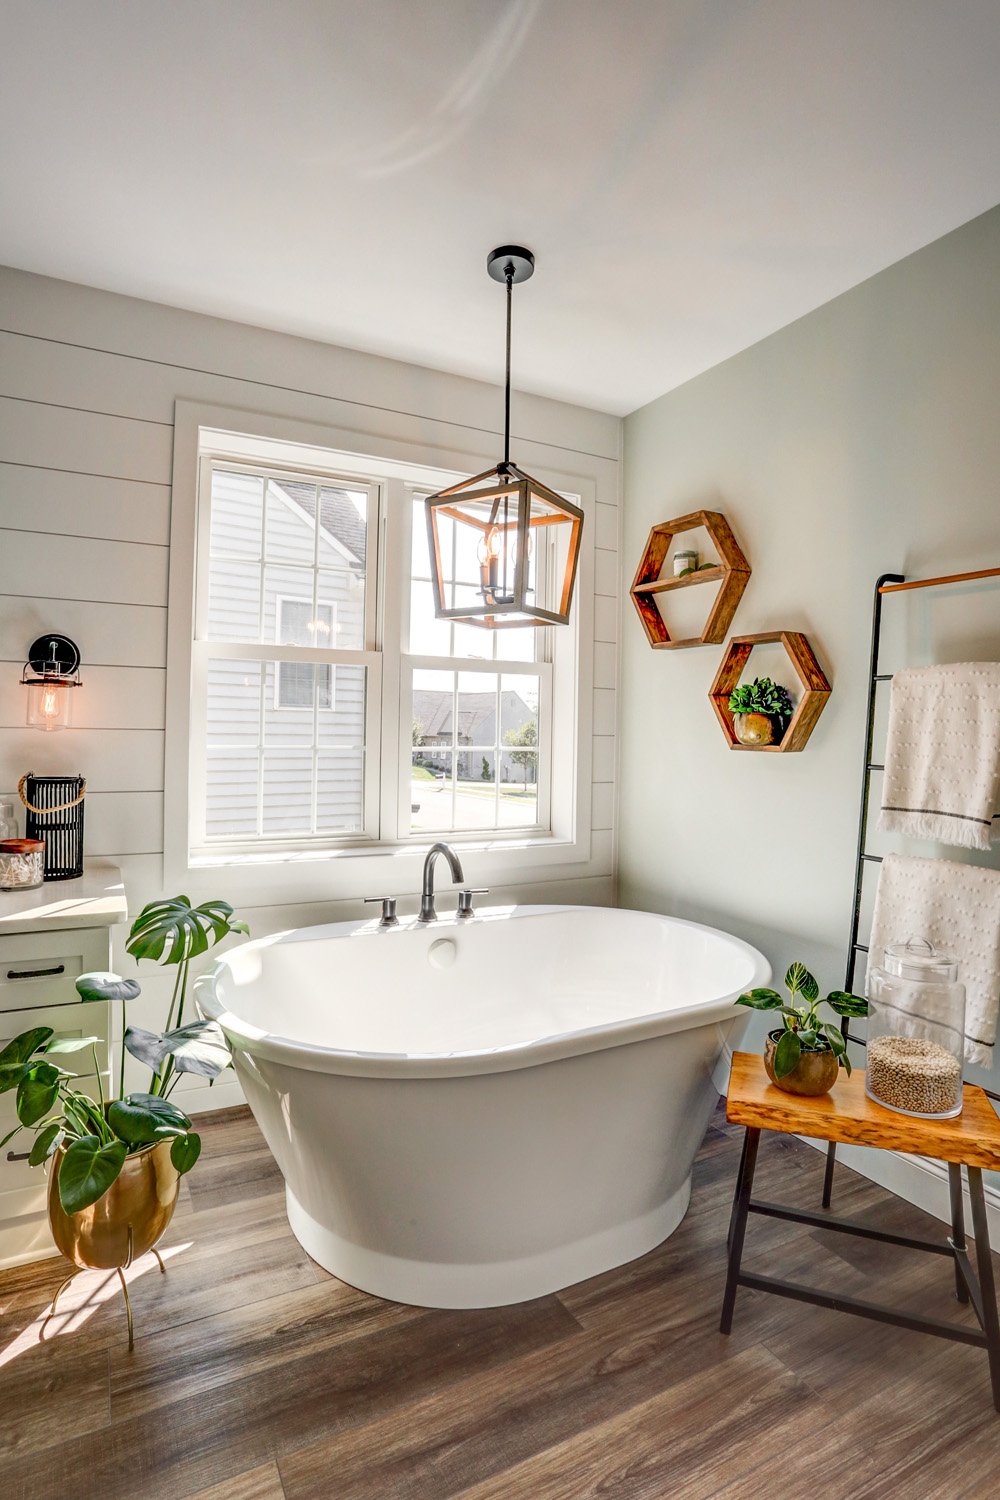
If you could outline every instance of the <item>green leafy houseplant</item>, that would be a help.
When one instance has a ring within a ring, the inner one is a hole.
[[[803,1052],[834,1052],[841,1067],[850,1075],[851,1064],[839,1023],[821,1021],[817,1011],[824,1003],[840,1017],[863,1017],[869,1013],[867,999],[839,990],[831,991],[824,999],[820,999],[818,982],[800,961],[789,966],[784,979],[785,986],[792,996],[793,1004],[786,1004],[779,993],[769,988],[757,988],[739,997],[736,1003],[761,1011],[773,1010],[781,1012],[784,1021],[776,1045],[773,1062],[775,1074],[780,1078],[789,1076],[798,1066]],[[796,997],[803,1003],[795,1004]]]
[[[755,678],[751,684],[738,684],[729,696],[728,708],[731,713],[743,715],[756,713],[784,721],[791,717],[794,708],[788,690],[766,678]]]
[[[109,1001],[122,1003],[124,1040],[117,1097],[105,1099],[94,1037],[59,1039],[49,1027],[36,1027],[15,1037],[0,1053],[0,1094],[16,1088],[17,1124],[0,1143],[2,1149],[22,1128],[36,1132],[28,1163],[39,1166],[63,1149],[58,1182],[59,1198],[65,1213],[76,1213],[96,1202],[117,1180],[128,1157],[168,1139],[173,1167],[182,1175],[193,1167],[201,1151],[200,1137],[191,1128],[191,1121],[169,1098],[182,1073],[191,1072],[214,1079],[232,1060],[222,1030],[215,1021],[183,1022],[191,960],[232,933],[249,933],[246,924],[233,918],[233,908],[220,900],[193,907],[184,896],[147,905],[134,922],[126,946],[131,955],[178,968],[164,1033],[159,1034],[124,1025],[127,1004],[141,993],[140,983],[108,973],[86,974],[75,982],[83,1002]],[[55,1058],[90,1048],[98,1086],[98,1101],[73,1086],[80,1075],[67,1071]],[[124,1049],[152,1069],[148,1091],[124,1094]]]

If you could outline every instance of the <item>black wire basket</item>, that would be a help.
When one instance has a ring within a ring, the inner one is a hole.
[[[84,807],[86,780],[81,776],[46,776],[29,773],[21,779],[18,790],[26,809],[26,838],[44,840],[44,880],[65,880],[79,877],[83,874]]]

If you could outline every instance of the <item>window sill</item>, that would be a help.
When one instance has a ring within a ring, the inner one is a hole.
[[[197,851],[179,869],[165,869],[165,879],[198,895],[221,895],[228,900],[259,905],[360,900],[364,896],[398,895],[419,891],[424,857],[437,836],[430,833],[422,842],[288,851],[267,850],[249,854],[226,851]],[[450,840],[462,863],[468,884],[498,887],[567,876],[566,866],[585,867],[591,859],[590,835],[572,841],[549,834],[516,840],[480,838]],[[584,868],[575,868],[571,875],[590,873]]]

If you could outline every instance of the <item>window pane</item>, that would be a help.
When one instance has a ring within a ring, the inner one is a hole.
[[[501,755],[501,776],[499,810],[499,827],[521,827],[534,825],[537,821],[537,753],[526,749],[504,750]]]
[[[366,671],[365,667],[337,665],[333,670],[334,676],[333,692],[328,703],[321,694],[317,719],[317,744],[327,749],[363,746],[365,738]]]
[[[260,476],[214,470],[212,475],[210,552],[214,555],[259,559],[261,552],[261,540],[263,481]]]
[[[259,663],[216,659],[208,666],[206,824],[208,836],[239,838],[349,834],[363,831],[364,815],[366,667],[295,661]]]
[[[256,836],[258,829],[258,755],[256,750],[242,750],[224,746],[209,746],[207,751],[206,780],[206,832],[209,838],[247,838]]]
[[[435,618],[431,583],[415,581],[411,585],[410,629],[409,650],[412,655],[437,655],[446,656],[451,654],[451,631],[449,623]]]
[[[206,734],[208,746],[226,745],[250,748],[259,744],[261,704],[261,672],[259,663],[214,659],[208,664]]]
[[[317,803],[316,826],[318,832],[359,833],[363,828],[364,750],[359,746],[354,748],[331,752],[321,752],[317,758]]]
[[[410,792],[411,826],[413,830],[449,830],[453,825],[451,763],[451,751],[431,748],[413,751]]]
[[[364,574],[345,565],[335,569],[322,569],[317,576],[317,621],[314,629],[315,637],[311,644],[348,650],[363,650],[365,646],[365,591]]]
[[[454,656],[468,659],[493,660],[497,632],[482,626],[456,624],[454,634]],[[464,598],[461,602],[468,602]]]
[[[501,678],[500,695],[501,740],[504,745],[538,747],[538,727],[539,679],[533,675],[509,674]]]
[[[284,561],[293,562],[311,568],[315,562],[316,536],[317,486],[312,483],[270,479],[267,485],[265,527],[265,556],[269,562]]]
[[[264,477],[213,473],[212,504],[212,547],[209,561],[208,638],[241,641],[256,640],[346,649],[365,649],[365,595],[367,491],[324,486],[309,480],[267,480],[264,508]],[[262,514],[265,528],[265,559],[260,563]],[[307,612],[285,609],[288,600],[300,602]]]
[[[261,775],[263,792],[262,832],[266,837],[281,833],[302,836],[313,831],[312,807],[314,783],[314,764],[311,750],[285,750],[263,755]]]
[[[207,631],[208,638],[235,641],[255,641],[260,639],[260,564],[213,558],[210,564],[210,578]]]

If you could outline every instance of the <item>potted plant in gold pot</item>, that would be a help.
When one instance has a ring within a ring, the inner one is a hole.
[[[765,1069],[772,1083],[786,1092],[800,1095],[817,1096],[828,1092],[836,1081],[840,1066],[850,1075],[851,1063],[839,1023],[821,1021],[817,1010],[825,1004],[840,1017],[862,1017],[868,1014],[868,1001],[861,997],[836,989],[820,1000],[817,981],[801,962],[794,962],[787,970],[784,982],[794,1002],[787,1005],[778,992],[768,988],[757,988],[739,997],[736,1003],[755,1009],[781,1011],[783,1026],[769,1032],[766,1043],[764,1059]],[[795,1004],[796,997],[803,1003]]]
[[[249,931],[226,902],[213,901],[194,908],[184,896],[146,906],[133,925],[126,947],[133,955],[176,967],[177,973],[164,1033],[154,1033],[125,1024],[125,1007],[141,993],[139,982],[105,972],[80,976],[75,985],[83,1002],[114,1001],[123,1005],[123,1046],[117,1092],[106,1098],[93,1037],[57,1038],[50,1027],[36,1027],[18,1035],[0,1053],[0,1093],[16,1088],[17,1125],[0,1143],[0,1149],[22,1129],[35,1132],[28,1163],[37,1167],[49,1163],[48,1214],[55,1244],[76,1268],[117,1269],[127,1306],[130,1348],[133,1342],[132,1313],[123,1272],[136,1257],[154,1248],[173,1216],[181,1176],[196,1164],[202,1145],[190,1119],[170,1097],[183,1073],[196,1073],[213,1080],[231,1061],[222,1029],[214,1021],[183,1022],[191,960],[231,933]],[[77,1086],[82,1078],[62,1065],[67,1056],[91,1050],[98,1098]],[[125,1093],[125,1050],[152,1069],[147,1091]]]
[[[733,717],[734,733],[742,745],[758,748],[780,743],[793,714],[793,704],[787,689],[767,677],[754,679],[750,684],[740,683],[733,689],[728,701],[728,708]]]

